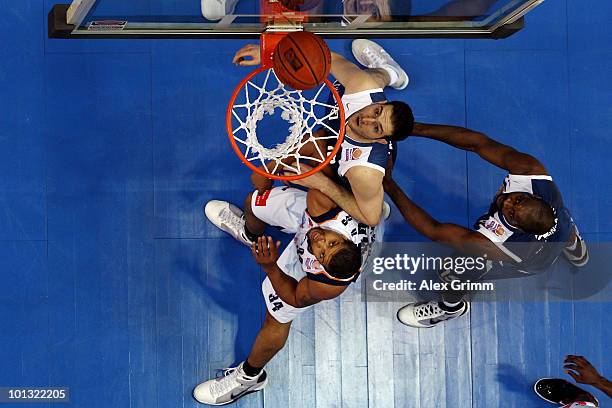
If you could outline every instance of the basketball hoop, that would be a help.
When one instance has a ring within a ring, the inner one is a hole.
[[[268,178],[289,181],[306,177],[322,169],[330,162],[340,149],[345,130],[345,114],[339,93],[328,79],[313,89],[305,91],[295,90],[283,84],[275,74],[272,62],[274,50],[281,39],[290,32],[301,29],[301,23],[307,19],[306,13],[294,12],[287,12],[280,3],[268,0],[262,0],[262,6],[269,13],[267,17],[268,31],[261,35],[261,67],[247,75],[238,85],[231,96],[226,113],[226,126],[230,142],[238,157],[252,170]],[[289,125],[288,134],[284,141],[273,146],[264,146],[258,137],[256,124],[267,115],[279,114]],[[316,152],[315,156],[304,153],[303,148],[311,143]],[[306,171],[302,166],[306,161],[313,170]],[[332,145],[331,141],[335,141],[333,149],[326,147]],[[323,128],[326,132],[315,132]],[[327,98],[330,92],[333,98]],[[337,127],[330,124],[338,123]],[[278,174],[287,172],[292,174]]]
[[[345,126],[345,118],[338,92],[328,79],[314,91],[314,96],[310,98],[305,96],[303,91],[298,91],[285,87],[276,77],[272,68],[261,67],[251,73],[241,81],[231,97],[226,116],[226,125],[230,141],[235,152],[244,163],[254,171],[268,178],[283,180],[293,180],[309,176],[325,167],[337,153],[341,145]],[[290,124],[289,133],[284,142],[272,147],[263,146],[257,136],[257,123],[266,115],[274,114],[278,108],[281,112],[281,117]],[[319,157],[304,155],[300,153],[301,148],[312,142]],[[330,153],[328,148],[322,148],[318,142],[336,139],[334,148]],[[319,100],[326,97],[325,88],[330,89],[335,105]],[[305,161],[318,164],[311,170],[306,172],[301,168]],[[326,109],[325,115],[318,118],[314,110],[318,107]],[[326,122],[339,119],[339,128],[335,129]],[[319,135],[314,131],[319,127],[326,128],[325,134]],[[263,76],[261,85],[254,83],[253,78]],[[244,97],[244,103],[236,103],[238,96]],[[296,173],[292,175],[276,174],[280,172]]]

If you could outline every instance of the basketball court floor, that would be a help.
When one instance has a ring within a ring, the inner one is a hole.
[[[45,23],[53,0],[0,1],[0,21],[4,28],[0,48],[0,355],[0,386],[65,386],[71,389],[71,403],[62,405],[81,408],[197,407],[190,393],[195,385],[245,357],[263,318],[260,284],[263,276],[247,250],[205,220],[201,205],[212,198],[241,203],[250,186],[247,170],[232,152],[225,131],[225,109],[233,88],[249,71],[229,63],[233,54],[246,40],[48,40]],[[363,302],[357,286],[337,300],[316,306],[295,322],[288,345],[268,367],[271,382],[264,392],[244,397],[236,407],[373,407],[439,408],[546,407],[532,392],[532,382],[541,377],[564,377],[561,364],[566,354],[583,354],[605,375],[612,376],[611,302],[475,302],[469,316],[429,330],[417,330],[401,325],[394,316],[400,304]],[[389,91],[389,96],[412,104],[417,121],[460,125],[476,129],[539,158],[556,180],[587,242],[612,241],[612,149],[610,129],[612,122],[612,3],[605,1],[549,0],[527,15],[525,29],[505,40],[412,39],[380,41],[410,74],[411,82],[406,91]],[[504,174],[473,155],[428,141],[410,138],[401,144],[395,178],[415,200],[439,219],[469,226],[485,211]],[[420,240],[395,209],[387,227],[386,241]],[[350,40],[330,40],[330,49],[349,56]],[[605,407],[611,401],[596,393]],[[22,404],[35,407],[53,404]]]

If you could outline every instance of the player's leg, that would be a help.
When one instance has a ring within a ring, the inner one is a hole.
[[[365,39],[358,39],[353,41],[352,46],[352,51],[354,56],[360,64],[368,68],[365,72],[369,74],[379,85],[382,88],[389,86],[400,90],[405,88],[409,82],[409,77],[405,71],[389,54],[384,48],[372,41]]]
[[[240,242],[248,246],[252,245],[253,241],[251,237],[246,233],[245,226],[246,223],[245,214],[242,209],[226,201],[218,200],[211,200],[204,206],[204,212],[207,218],[216,226],[220,229],[226,232]]]
[[[266,317],[263,326],[258,334],[248,358],[236,367],[225,371],[224,376],[220,378],[210,380],[200,384],[194,389],[193,396],[200,402],[212,405],[221,405],[233,402],[245,395],[263,389],[267,383],[267,375],[263,367],[284,347],[288,337],[291,322],[308,308],[296,308],[284,302],[276,293],[268,277],[262,284],[262,292],[267,309]],[[294,267],[300,268],[296,247],[289,247],[283,253],[280,258],[284,258]],[[285,274],[285,269],[281,268]]]
[[[258,218],[254,213],[252,208],[253,202],[253,194],[257,193],[249,193],[246,198],[244,205],[245,229],[245,233],[254,243],[258,237],[263,235],[267,224],[263,221]]]
[[[273,318],[270,313],[266,313],[266,318],[263,326],[258,334],[248,358],[236,367],[226,370],[222,377],[206,381],[198,385],[193,392],[194,398],[200,403],[212,405],[222,405],[231,403],[248,394],[262,390],[267,385],[267,373],[263,368],[284,346],[289,334],[291,322],[285,323],[280,323]]]
[[[219,200],[212,200],[206,203],[204,210],[206,217],[216,226],[246,245],[250,246],[256,238],[262,234],[266,225],[275,226],[288,233],[295,233],[299,227],[302,215],[306,208],[306,192],[294,188],[284,187],[276,187],[262,193],[256,192],[248,194],[245,203],[245,211],[228,202]]]
[[[290,331],[291,321],[287,323],[281,323],[272,317],[269,312],[266,312],[266,316],[263,327],[258,334],[248,357],[245,361],[251,367],[259,371],[251,373],[254,375],[258,374],[263,368],[285,345]]]

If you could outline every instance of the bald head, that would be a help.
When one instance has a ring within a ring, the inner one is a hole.
[[[536,235],[541,235],[545,234],[552,229],[555,223],[555,215],[553,210],[547,203],[536,197],[532,196],[525,200],[524,208],[520,215],[517,226],[526,232]]]

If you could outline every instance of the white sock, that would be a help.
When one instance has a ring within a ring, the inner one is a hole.
[[[388,73],[390,79],[389,83],[389,87],[396,83],[399,79],[399,75],[393,67],[389,65],[383,65],[379,68],[382,69]]]

